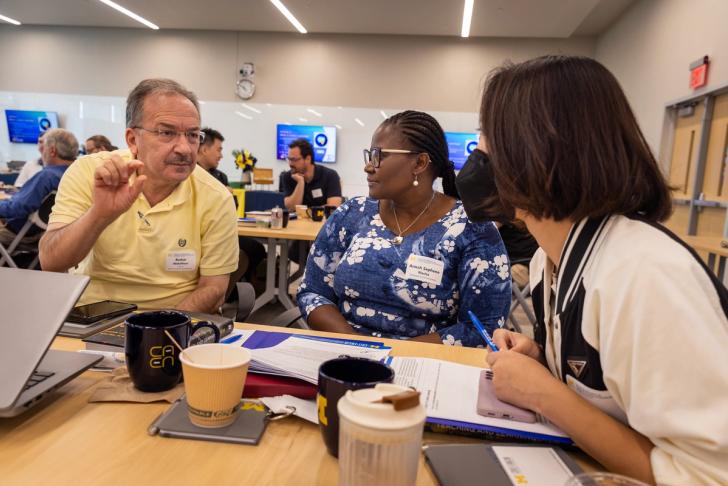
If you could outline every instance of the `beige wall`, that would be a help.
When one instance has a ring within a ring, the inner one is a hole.
[[[134,84],[144,77],[165,76],[179,80],[207,100],[235,101],[233,92],[239,66],[246,61],[255,62],[257,91],[253,102],[384,108],[412,107],[425,110],[476,111],[480,84],[487,71],[507,59],[518,61],[548,53],[594,55],[595,40],[589,37],[568,39],[468,39],[435,37],[314,35],[196,31],[151,31],[144,29],[124,29],[12,26],[1,26],[0,31],[0,90],[116,96],[124,96]]]
[[[707,87],[698,92],[709,90],[728,83],[728,3],[724,0],[641,0],[632,7],[604,34],[597,41],[596,58],[607,66],[616,76],[626,93],[649,143],[656,154],[659,149],[665,105],[669,102],[693,94],[688,86],[689,78],[689,64],[709,54],[711,62]]]

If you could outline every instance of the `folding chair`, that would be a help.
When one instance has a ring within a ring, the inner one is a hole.
[[[532,326],[536,324],[536,319],[534,314],[526,299],[531,295],[530,283],[528,283],[524,286],[520,287],[516,280],[512,278],[512,300],[509,313],[509,320],[512,328],[517,332],[522,332],[522,329],[514,314],[514,310],[520,306],[523,310]],[[528,266],[530,262],[530,259],[522,259],[520,260],[511,261],[511,266],[522,264]]]
[[[21,252],[16,250],[30,229],[35,226],[44,231],[46,230],[50,214],[55,201],[56,191],[51,191],[43,200],[39,209],[30,215],[25,223],[7,248],[0,243],[0,267],[7,265],[13,268],[18,268],[18,267],[12,256],[16,256]],[[39,255],[36,247],[35,251],[35,257],[27,268],[32,269],[36,268],[39,263]]]

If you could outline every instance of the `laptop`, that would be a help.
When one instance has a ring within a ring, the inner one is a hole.
[[[0,267],[0,384],[0,417],[10,417],[19,415],[55,390],[98,362],[103,357],[80,353],[48,349],[68,314],[88,284],[89,278],[84,276]]]

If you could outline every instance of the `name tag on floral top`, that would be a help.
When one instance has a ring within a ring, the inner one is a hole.
[[[166,271],[188,271],[196,269],[196,253],[193,251],[181,251],[179,252],[169,252],[166,261]]]
[[[441,284],[444,268],[444,262],[429,257],[412,254],[407,258],[407,264],[405,278],[425,282],[430,284],[439,285]]]

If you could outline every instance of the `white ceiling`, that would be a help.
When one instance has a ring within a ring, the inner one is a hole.
[[[380,34],[459,36],[462,20],[463,0],[282,0],[310,33]],[[532,37],[563,38],[575,35],[598,35],[610,26],[635,0],[475,0],[471,37]],[[296,31],[268,0],[115,0],[120,4],[165,29],[183,29],[288,32]],[[28,25],[78,26],[147,28],[96,0],[0,0],[0,13]]]

